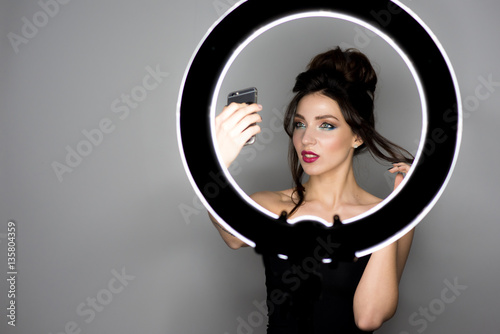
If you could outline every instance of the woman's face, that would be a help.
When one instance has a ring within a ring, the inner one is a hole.
[[[353,154],[354,146],[363,144],[353,133],[350,127],[346,122],[336,101],[326,96],[319,93],[315,93],[306,96],[301,99],[298,105],[294,120],[293,144],[305,173],[309,175],[319,175],[343,166],[347,166],[351,164]]]

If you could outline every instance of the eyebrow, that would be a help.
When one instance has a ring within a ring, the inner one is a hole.
[[[320,115],[315,117],[316,120],[320,120],[325,119],[332,118],[338,121],[340,120],[338,118],[334,116],[329,114],[324,114],[326,115]],[[305,120],[305,117],[300,114],[296,113],[298,114],[295,114],[295,117]]]

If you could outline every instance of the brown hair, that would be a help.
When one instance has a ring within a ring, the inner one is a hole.
[[[304,201],[304,188],[301,181],[304,172],[294,147],[292,139],[294,128],[294,117],[299,103],[302,98],[310,94],[319,93],[336,101],[339,106],[343,116],[355,135],[359,136],[363,140],[363,144],[353,151],[355,156],[362,152],[368,150],[374,158],[393,163],[400,162],[413,163],[413,157],[408,151],[388,140],[375,130],[374,105],[374,97],[377,80],[377,76],[368,58],[362,53],[355,49],[348,49],[344,51],[337,47],[313,58],[309,64],[306,71],[298,75],[293,90],[295,95],[289,104],[284,117],[284,128],[290,138],[289,149],[289,162],[294,183],[294,192],[292,199],[296,205],[288,215],[292,215]],[[294,200],[294,194],[298,195],[298,201]]]

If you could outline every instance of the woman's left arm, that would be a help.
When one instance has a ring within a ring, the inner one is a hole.
[[[394,314],[396,310],[398,301],[398,273],[397,266],[398,242],[394,242],[380,250],[372,253],[355,293],[353,303],[353,307],[355,322],[359,329],[366,331],[373,331],[381,327],[383,323],[391,318]]]
[[[354,298],[354,315],[357,326],[362,330],[369,331],[373,331],[379,328],[383,323],[391,318],[395,313],[397,308],[399,292],[398,286],[408,257],[413,237],[414,231],[413,229],[397,241],[372,254],[356,290]],[[403,179],[403,173],[407,172],[410,166],[405,164],[395,164],[390,172],[398,172],[395,182],[395,188],[400,184]]]
[[[398,283],[399,283],[408,257],[413,239],[414,233],[414,229],[411,229],[407,234],[400,238],[397,242],[397,273]],[[409,171],[411,166],[405,163],[394,163],[392,168],[389,171],[392,173],[397,173],[395,179],[394,190],[398,187],[403,180],[405,176]]]

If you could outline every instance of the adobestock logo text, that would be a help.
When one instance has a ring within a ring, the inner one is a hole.
[[[39,0],[37,3],[40,8],[40,10],[36,12],[29,18],[25,16],[21,17],[22,24],[19,33],[9,32],[7,36],[15,53],[18,54],[20,50],[20,46],[24,44],[28,44],[30,40],[34,39],[38,35],[39,31],[47,25],[52,18],[59,14],[61,6],[68,4],[72,0]]]
[[[82,139],[75,144],[65,146],[65,158],[60,161],[55,160],[50,164],[59,182],[63,182],[65,174],[71,173],[98,147],[102,144],[106,136],[114,132],[119,123],[107,117],[103,117],[93,129],[83,129],[81,132]],[[139,108],[141,102],[145,101],[149,94],[160,86],[170,74],[161,70],[160,65],[156,65],[156,67],[146,66],[146,73],[143,77],[141,83],[131,88],[128,93],[123,93],[111,102],[110,107],[111,112],[121,121],[125,120],[132,114],[131,111]]]

